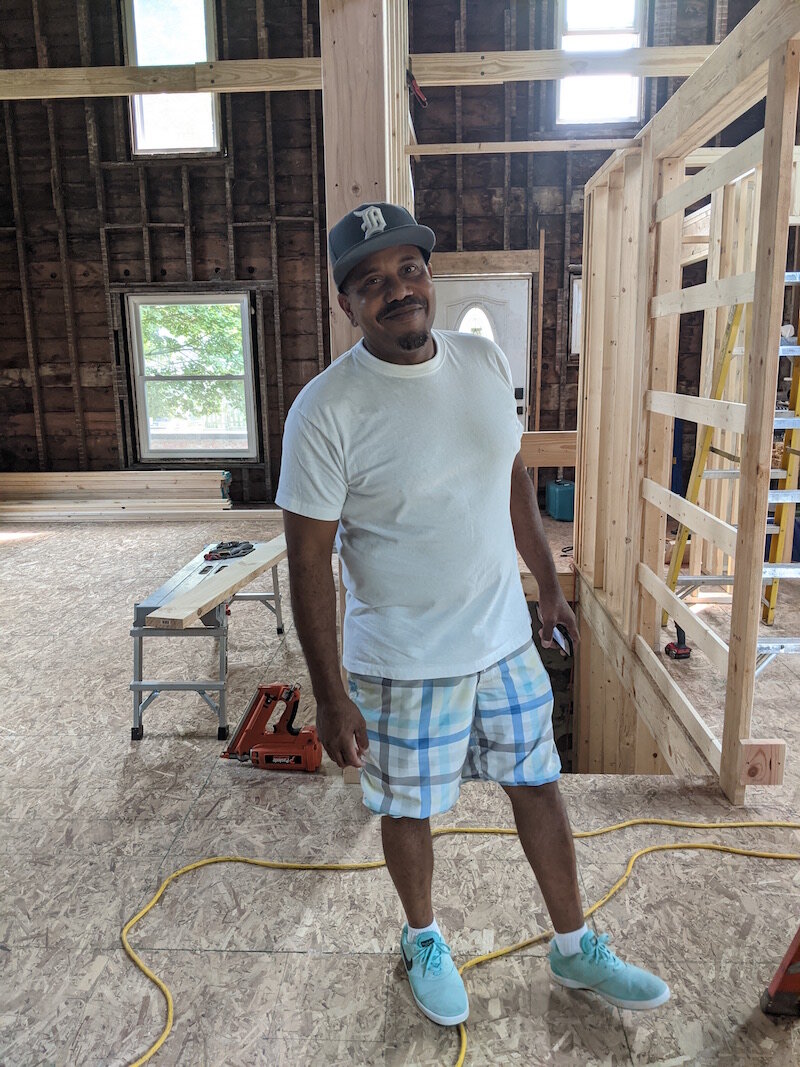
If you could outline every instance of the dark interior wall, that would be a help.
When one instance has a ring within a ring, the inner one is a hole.
[[[4,104],[0,137],[0,463],[2,469],[104,469],[137,465],[138,456],[128,357],[124,293],[144,286],[222,288],[233,282],[250,292],[261,455],[259,463],[232,463],[234,497],[247,500],[271,500],[277,478],[284,415],[300,388],[328,362],[324,195],[320,93],[233,94],[222,101],[224,155],[132,160],[126,99],[24,101]],[[71,0],[4,0],[0,37],[0,64],[6,67],[113,65],[123,61],[118,4]],[[319,50],[318,4],[313,0],[217,0],[218,53],[221,58],[300,57]]]
[[[278,476],[283,417],[300,388],[328,363],[324,193],[320,93],[279,93],[223,96],[225,157],[138,163],[131,160],[127,101],[112,99],[6,102],[0,119],[0,469],[109,469],[138,464],[123,293],[143,285],[223,285],[234,280],[252,293],[253,329],[262,454],[258,463],[233,464],[235,499],[271,500]],[[568,266],[581,264],[583,184],[607,156],[602,152],[425,158],[414,165],[417,214],[435,229],[441,250],[492,250],[537,247],[541,228],[545,236],[541,429],[575,427],[578,365],[568,358]],[[112,65],[123,61],[118,5],[87,0],[4,0],[0,36],[0,65],[7,67]],[[420,141],[535,139],[581,132],[554,128],[555,89],[549,82],[427,91],[428,109],[412,105]],[[411,52],[553,48],[556,5],[552,0],[410,0]],[[220,57],[298,56],[319,53],[318,0],[216,0]],[[704,43],[753,3],[716,0],[650,0],[646,38],[650,45]],[[645,118],[677,88],[679,79],[654,79],[645,86]],[[687,335],[683,382],[691,380],[699,356],[697,327]],[[594,136],[627,136],[632,128],[593,129]]]

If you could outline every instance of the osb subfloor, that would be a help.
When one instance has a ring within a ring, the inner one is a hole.
[[[0,1064],[127,1064],[160,1033],[165,1010],[161,995],[131,965],[120,947],[119,930],[173,868],[212,853],[311,861],[361,860],[380,856],[379,826],[328,763],[322,776],[302,777],[266,773],[221,761],[213,715],[194,694],[163,696],[146,713],[144,741],[130,742],[131,607],[209,541],[241,535],[266,539],[275,529],[224,524],[69,526],[3,530],[4,700],[0,786],[3,820],[0,884]],[[352,873],[274,872],[226,864],[182,878],[135,932],[131,940],[175,997],[175,1028],[154,1063],[304,1065],[315,1061],[351,1065],[447,1064],[456,1061],[457,1036],[425,1020],[413,1006],[398,950],[400,909],[385,871]],[[659,970],[674,989],[671,1002],[658,1012],[636,1015],[550,985],[543,945],[470,972],[469,1064],[796,1064],[800,1058],[800,1028],[762,1016],[757,1001],[796,929],[799,867],[701,852],[646,856],[628,887],[603,910],[598,921],[628,958]],[[532,934],[547,924],[543,904],[515,838],[452,837],[437,843],[436,911],[458,961]],[[670,779],[608,777],[565,778],[563,786],[576,828],[591,828],[637,815],[723,820],[733,814],[713,787]],[[292,623],[284,639],[276,638],[272,617],[256,604],[233,605],[230,651],[230,708],[234,722],[259,682],[306,680]],[[648,843],[701,837],[693,831],[636,829],[577,845],[585,900],[595,901],[620,875],[629,852]],[[174,640],[145,649],[146,675],[214,670],[213,643]],[[500,791],[472,784],[442,824],[510,825],[510,813]],[[742,831],[709,837],[775,849],[798,849],[798,834]],[[759,794],[749,817],[797,816],[791,791]],[[303,717],[313,716],[307,687]]]

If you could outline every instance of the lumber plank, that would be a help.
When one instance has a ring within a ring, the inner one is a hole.
[[[713,515],[682,497],[658,485],[648,477],[643,480],[642,494],[645,500],[665,513],[671,515],[694,532],[713,542],[729,556],[734,556],[736,549],[736,528]]]
[[[651,303],[651,313],[654,318],[670,315],[675,315],[712,308],[752,302],[754,298],[755,272],[750,272],[715,280],[685,288],[659,294],[653,297]]]
[[[783,783],[786,748],[785,740],[771,738],[769,739],[745,739],[740,742],[742,767],[740,785],[779,785]]]
[[[663,196],[656,202],[655,213],[655,221],[660,222],[675,212],[683,210],[702,199],[716,189],[736,179],[761,162],[763,154],[764,130],[759,130],[739,145],[729,150],[717,160],[696,174],[688,178],[679,186]]]
[[[631,511],[641,516],[641,559],[655,574],[660,572],[664,562],[666,521],[662,515],[642,503],[640,486],[642,477],[647,476],[661,486],[668,481],[672,460],[672,422],[657,413],[650,412],[645,416],[646,442],[643,470],[637,469],[635,476],[636,489]],[[651,325],[649,349],[642,350],[645,360],[644,374],[649,376],[649,388],[663,391],[674,390],[677,378],[679,338],[679,319],[677,315],[664,318],[654,318]],[[682,236],[682,219],[674,214],[655,227],[654,268],[645,285],[643,295],[649,290],[655,294],[650,304],[655,304],[660,295],[672,292],[680,285],[681,274],[680,259]],[[635,628],[651,645],[655,645],[660,632],[660,615],[654,602],[641,594],[642,584],[636,585],[638,566],[629,577],[632,583],[628,592],[638,599],[639,612]],[[654,190],[643,195],[650,213],[652,200],[677,188],[684,179],[685,169],[683,161],[678,159],[664,159],[654,166]],[[642,233],[646,232],[644,219]]]
[[[643,667],[650,679],[667,701],[684,728],[718,775],[721,758],[721,744],[670,674],[659,657],[640,635],[636,635],[634,644],[635,650]]]
[[[800,2],[796,0],[761,0],[735,27],[693,76],[683,83],[644,129],[651,134],[655,158],[686,154],[703,144],[763,97],[767,86],[766,65],[775,50],[784,46],[787,40],[800,34]]]
[[[744,404],[722,400],[715,400],[705,396],[701,397],[685,394],[679,394],[656,390],[648,390],[645,400],[646,408],[651,411],[693,422],[699,425],[710,426],[738,434],[744,432],[746,408]]]
[[[574,467],[576,460],[576,452],[577,430],[569,431],[532,431],[523,433],[520,446],[520,455],[526,468],[547,467]]]
[[[744,803],[741,742],[750,735],[762,587],[764,530],[766,523],[775,393],[779,358],[779,341],[783,310],[785,263],[791,195],[792,164],[800,73],[800,52],[796,40],[777,49],[770,59],[765,124],[765,139],[755,265],[756,281],[753,308],[751,355],[747,370],[747,411],[741,451],[736,581],[734,585],[731,618],[730,665],[727,682],[721,775],[721,786],[732,803]],[[800,3],[789,5],[800,21]]]
[[[0,70],[0,99],[10,100],[109,97],[156,93],[229,92],[319,90],[322,84],[321,63],[319,57],[285,59],[219,60],[201,63],[164,66],[117,66],[61,68],[33,68]]]
[[[692,74],[715,51],[712,45],[636,48],[616,51],[579,53],[558,49],[504,52],[423,53],[411,56],[411,67],[416,80],[422,87],[443,86],[466,86],[509,82],[559,79],[567,76],[630,73],[646,77],[680,77]]]
[[[540,254],[538,248],[518,250],[435,252],[431,255],[430,264],[434,277],[450,275],[505,273],[537,274],[540,269]]]
[[[578,596],[581,618],[585,620],[594,638],[592,645],[599,646],[600,655],[611,663],[622,685],[657,744],[670,769],[676,774],[707,776],[714,774],[715,769],[688,733],[668,701],[643,667],[637,655],[624,640],[616,624],[607,612],[601,599],[592,589],[585,577],[578,573]],[[599,760],[594,761],[597,770],[602,766],[602,749]],[[594,676],[590,680],[594,687]]]
[[[190,590],[161,606],[146,617],[145,625],[170,629],[184,629],[198,622],[201,617],[228,599],[261,574],[286,557],[286,536],[282,534],[270,541],[255,548],[253,552],[239,560],[235,560],[220,571],[212,573]]]
[[[636,139],[606,138],[563,139],[485,142],[437,143],[417,143],[406,146],[405,153],[412,157],[435,156],[559,152],[596,151],[611,151],[636,146]]]
[[[684,604],[648,566],[640,562],[638,569],[639,582],[656,602],[662,608],[681,626],[724,677],[728,670],[728,647],[721,638]]]

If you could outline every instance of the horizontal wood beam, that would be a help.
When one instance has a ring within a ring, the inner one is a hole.
[[[658,685],[656,685],[634,651],[627,645],[615,624],[583,575],[579,573],[577,577],[577,591],[580,613],[644,722],[650,731],[671,770],[676,774],[707,776],[717,773],[718,765],[707,757],[689,734]],[[581,644],[577,653],[579,657],[590,653],[587,641]]]
[[[728,647],[719,636],[684,604],[649,567],[640,562],[637,571],[638,580],[642,586],[665,611],[680,625],[723,676],[727,677],[728,657]]]
[[[749,138],[686,180],[657,201],[655,208],[655,221],[660,222],[674,213],[683,210],[702,199],[714,190],[731,182],[762,162],[765,131],[759,130]]]
[[[681,77],[693,74],[714,50],[714,46],[698,45],[626,49],[617,51],[580,53],[556,49],[531,51],[418,54],[411,57],[411,67],[417,81],[422,87],[445,86],[463,86],[537,80],[553,80],[571,76],[629,73],[647,77]]]
[[[755,284],[755,272],[743,273],[655,296],[651,299],[651,314],[653,318],[674,314],[680,314],[720,307],[752,302]]]
[[[692,531],[712,542],[730,557],[735,556],[737,532],[735,527],[711,514],[695,504],[659,485],[649,478],[644,478],[642,486],[642,497],[649,503],[677,519]]]
[[[122,66],[0,70],[0,99],[42,99],[122,96],[145,93],[290,91],[322,89],[321,59],[314,57],[294,59],[220,60],[189,65],[138,67]],[[502,52],[421,54],[409,58],[418,83],[427,86],[446,85],[457,86],[554,79],[570,76],[610,73],[629,73],[653,77],[690,75],[713,50],[713,46],[679,46],[578,54],[561,50]]]
[[[744,433],[746,405],[742,403],[723,401],[702,397],[650,390],[645,395],[645,405],[647,410],[657,413],[687,420],[700,425],[709,426],[735,433]]]
[[[471,274],[480,275],[497,273],[536,274],[540,268],[540,257],[538,248],[517,250],[442,252],[434,252],[429,262],[434,277]]]
[[[653,153],[656,158],[671,156],[683,157],[704,143],[761,99],[766,93],[768,60],[776,49],[800,33],[800,3],[795,0],[761,0],[734,28],[697,72],[679,87],[644,129],[650,133]]]
[[[574,467],[576,462],[577,430],[570,431],[535,431],[523,433],[520,446],[520,454],[526,468],[549,467]]]
[[[154,93],[231,92],[279,91],[321,89],[321,61],[317,58],[216,61],[174,66],[123,66],[0,70],[0,100],[107,97]]]
[[[493,142],[412,144],[406,147],[406,153],[413,157],[434,156],[560,152],[593,151],[610,151],[636,146],[637,142],[632,139],[589,138],[585,139],[561,139]]]

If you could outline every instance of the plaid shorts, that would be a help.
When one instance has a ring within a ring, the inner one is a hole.
[[[370,810],[382,815],[423,819],[447,811],[457,802],[461,780],[489,780],[505,785],[541,785],[559,779],[561,764],[553,738],[552,721],[553,698],[549,679],[532,641],[482,672],[461,677],[408,681],[348,674],[350,695],[366,720],[369,749],[364,755],[361,779],[364,803]]]

